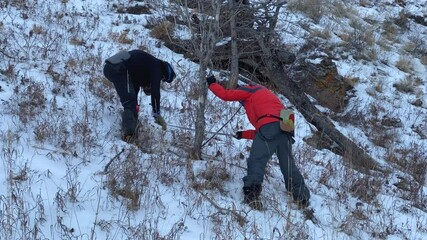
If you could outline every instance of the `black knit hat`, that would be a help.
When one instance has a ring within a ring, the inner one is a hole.
[[[163,81],[170,83],[175,79],[176,75],[172,67],[168,62],[164,61],[163,60],[161,65],[162,67],[162,71],[163,77],[164,75]]]

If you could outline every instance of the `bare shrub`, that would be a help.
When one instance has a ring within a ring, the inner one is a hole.
[[[41,84],[30,80],[26,80],[28,81],[26,89],[21,90],[18,86],[15,90],[17,96],[18,94],[19,98],[17,99],[18,105],[18,110],[17,114],[21,122],[25,124],[29,122],[30,120],[35,118],[45,107],[46,102],[46,98],[44,94],[44,86]]]
[[[417,32],[413,32],[415,33],[411,33],[408,37],[408,42],[407,44],[411,47],[406,47],[405,49],[411,53],[415,54],[417,56],[421,57],[421,59],[425,58],[427,55],[427,43],[423,37],[422,35]],[[423,61],[424,63],[426,62],[424,61]]]
[[[404,12],[405,11],[401,11],[396,18],[393,19],[394,24],[395,24],[401,28],[402,30],[406,30],[408,29],[410,16],[409,14]]]
[[[129,148],[125,155],[121,155],[113,162],[109,168],[107,187],[112,195],[117,197],[119,196],[123,197],[129,210],[138,210],[140,207],[140,196],[143,190],[143,187],[148,185],[149,182],[148,175],[144,170],[145,169],[141,162],[142,157],[138,153],[136,148]]]
[[[79,46],[84,46],[86,42],[82,39],[80,39],[80,38],[76,36],[72,36],[70,40],[70,44],[72,45]]]
[[[44,142],[47,138],[48,140],[49,135],[50,135],[47,130],[49,129],[48,126],[49,126],[48,123],[44,122],[38,122],[35,127],[33,132],[35,136],[35,140],[39,142]]]
[[[151,11],[149,7],[140,5],[136,4],[138,5],[126,7],[120,6],[122,7],[118,7],[117,12],[120,13],[127,13],[136,15],[145,14],[151,14]]]
[[[9,63],[6,68],[5,70],[1,70],[0,68],[0,73],[3,74],[9,78],[12,78],[15,74],[15,66],[16,65],[12,64]]]
[[[423,149],[423,147],[416,143],[413,143],[409,146],[405,147],[401,146],[401,147],[396,146],[387,151],[386,158],[388,162],[395,164],[403,171],[410,174],[417,182],[421,185],[425,184],[426,180],[427,166],[427,155]]]
[[[74,122],[72,128],[72,132],[74,135],[77,141],[82,145],[85,150],[89,150],[92,146],[93,147],[96,142],[97,138],[94,136],[94,132],[91,125],[87,120],[88,119],[82,119]]]
[[[395,25],[393,21],[389,20],[388,20],[384,22],[382,26],[383,29],[382,34],[385,38],[386,39],[392,42],[396,42],[397,38],[397,37],[399,30],[396,25]]]
[[[116,95],[113,83],[108,80],[104,77],[99,75],[91,75],[88,81],[88,89],[94,96],[98,97],[101,102],[101,103],[106,102],[112,102]]]
[[[351,35],[351,40],[350,42],[353,47],[358,51],[362,51],[368,46],[373,46],[375,43],[375,36],[374,31],[370,26],[365,24],[358,20],[354,19],[350,20],[350,25],[353,29],[350,35]]]
[[[309,37],[310,39],[317,38],[317,37],[320,38],[327,40],[328,39],[331,37],[331,31],[328,29],[325,29],[321,30],[315,30],[310,32],[310,37]]]
[[[148,124],[148,119],[139,119],[137,127],[137,138],[135,141],[136,144],[141,151],[145,153],[153,153],[155,149],[155,143],[159,143],[159,140],[154,138],[153,136],[155,136],[153,128],[151,128],[149,122]]]
[[[224,187],[224,182],[230,179],[231,177],[226,168],[212,164],[209,164],[206,170],[201,171],[196,177],[200,180],[199,182],[192,186],[195,188],[199,190],[207,189],[209,190],[213,190],[213,189],[217,190],[222,193],[225,193],[226,191]]]
[[[376,51],[374,46],[377,42],[375,33],[375,29],[369,25],[357,19],[351,19],[350,23],[351,29],[337,34],[343,41],[340,46],[350,50],[350,52],[354,54],[355,57],[363,59],[377,58]],[[348,52],[348,50],[345,51]]]
[[[386,129],[380,125],[375,124],[374,126],[371,126],[371,130],[368,137],[375,145],[382,147],[387,148],[394,144],[395,144],[398,134],[394,131]],[[372,129],[376,129],[375,131]]]
[[[116,42],[126,44],[132,44],[133,42],[133,40],[129,38],[128,39],[129,29],[126,30],[123,30],[123,31],[119,33],[115,32],[110,32],[109,34],[109,38]]]
[[[394,86],[399,92],[406,93],[415,93],[416,91],[416,81],[410,77],[408,77],[398,82],[393,84],[393,88]]]
[[[364,56],[368,59],[373,61],[377,60],[379,56],[378,53],[377,49],[374,47],[368,47],[365,51],[365,52]]]
[[[45,215],[43,205],[40,201],[41,195],[31,195],[31,184],[33,172],[30,167],[31,165],[27,160],[20,148],[23,144],[20,139],[21,135],[10,131],[0,132],[0,140],[2,144],[0,150],[0,158],[4,172],[3,181],[5,191],[0,194],[0,239],[34,239],[39,237],[38,232],[39,228],[39,224],[45,221]],[[28,197],[34,197],[33,201],[28,201]]]
[[[332,177],[336,175],[336,170],[332,164],[331,161],[327,161],[329,162],[326,164],[324,171],[323,169],[322,172],[318,181],[319,183],[324,185],[325,186],[329,188],[333,187],[330,182],[333,178]]]
[[[424,64],[422,65],[427,66],[427,50],[425,55],[420,57],[420,60],[421,64]]]
[[[325,12],[330,14],[332,18],[337,18],[335,17],[342,18],[351,18],[351,16],[356,14],[357,13],[354,9],[351,4],[346,4],[346,2],[344,1],[333,1],[331,2],[327,1],[328,5],[328,11]]]
[[[164,21],[154,27],[150,33],[152,37],[162,40],[163,39],[169,39],[171,35],[173,35],[174,28],[172,23],[168,21]]]
[[[289,1],[288,8],[292,11],[299,11],[303,13],[308,17],[312,19],[317,24],[320,20],[325,14],[326,10],[324,6],[325,6],[326,2],[325,0],[304,0],[300,1],[296,0]]]
[[[381,180],[374,177],[367,176],[363,176],[365,177],[357,179],[354,182],[353,180],[349,190],[354,196],[363,201],[368,203],[372,203],[376,198],[380,192],[383,185],[383,183]]]
[[[55,86],[52,88],[52,92],[57,94],[61,91],[66,91],[66,89],[73,84],[67,72],[61,73],[58,71],[54,69],[54,65],[49,65],[49,66],[46,71],[46,72],[52,79]],[[68,59],[66,63],[65,67],[76,68],[77,64],[76,60],[72,59]]]
[[[381,49],[385,51],[391,51],[392,47],[392,43],[391,45],[390,42],[385,40],[382,36],[377,42],[377,45],[380,46]]]
[[[117,41],[120,43],[125,44],[131,44],[135,41],[129,37],[129,34],[128,36],[130,30],[125,30],[123,31],[122,31],[118,37]]]

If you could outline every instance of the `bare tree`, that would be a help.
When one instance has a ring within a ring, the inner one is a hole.
[[[193,2],[183,0],[179,3],[182,7],[178,8],[180,17],[184,19],[186,25],[191,32],[191,40],[185,44],[176,43],[178,44],[172,47],[179,47],[188,48],[192,53],[192,57],[199,65],[199,74],[197,88],[199,90],[198,95],[196,111],[196,118],[194,123],[195,129],[195,136],[192,148],[189,153],[189,160],[187,168],[188,171],[187,176],[194,180],[194,176],[192,173],[192,159],[200,159],[202,154],[202,145],[205,135],[205,111],[208,91],[206,83],[207,70],[210,65],[212,68],[212,63],[211,59],[214,54],[214,50],[220,31],[219,22],[222,0],[191,1]]]
[[[236,86],[238,80],[239,70],[239,54],[237,42],[236,19],[236,0],[229,0],[230,23],[231,48],[231,53],[230,74],[230,87]]]
[[[298,69],[304,66],[298,61],[294,62],[296,57],[286,53],[285,46],[281,43],[280,36],[276,31],[276,27],[278,20],[280,10],[286,2],[282,0],[271,0],[267,1],[260,1],[252,3],[245,19],[250,19],[249,23],[244,23],[243,29],[241,28],[242,21],[237,13],[236,28],[238,37],[244,36],[244,41],[238,38],[237,45],[239,68],[240,73],[252,80],[272,87],[285,95],[300,113],[321,132],[327,136],[338,146],[337,153],[343,156],[343,160],[355,169],[365,173],[372,169],[382,172],[387,172],[386,168],[382,166],[359,146],[336,129],[334,125],[327,115],[320,112],[305,94],[304,90],[294,79],[303,79],[304,77]],[[190,56],[195,55],[199,57],[198,62],[205,56],[214,63],[214,68],[225,69],[230,63],[231,42],[215,46],[212,41],[208,52],[200,53],[200,46],[198,54],[187,54]],[[221,13],[222,19],[222,25],[216,25],[217,30],[220,26],[223,33],[230,33],[231,29],[223,30],[230,26],[230,18]],[[200,138],[195,140],[194,149],[200,149],[196,143],[204,137],[201,135],[196,135]],[[198,119],[203,119],[202,114],[203,110],[200,105]],[[195,126],[199,129],[204,129],[204,125]],[[289,64],[293,64],[284,68],[283,64]],[[206,69],[206,65],[201,65],[201,69]],[[186,52],[190,49],[177,49]],[[200,120],[197,120],[199,124],[204,124]],[[201,82],[203,82],[203,76],[201,76]],[[207,98],[201,98],[204,102]],[[209,62],[205,60],[205,64]]]
[[[205,107],[207,99],[207,88],[205,79],[207,66],[209,65],[214,52],[214,49],[217,38],[219,27],[219,20],[221,1],[219,0],[212,0],[211,4],[213,19],[209,17],[204,17],[199,25],[199,35],[193,35],[192,38],[199,38],[199,41],[195,39],[195,42],[199,42],[199,45],[196,49],[196,55],[199,59],[200,63],[199,72],[199,89],[202,89],[198,101],[195,128],[196,130],[192,153],[194,158],[199,159],[201,158],[202,143],[204,138],[205,126]],[[205,13],[204,9],[199,9],[201,13]]]

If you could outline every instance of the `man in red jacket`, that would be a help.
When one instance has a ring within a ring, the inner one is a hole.
[[[247,174],[243,179],[244,202],[256,209],[263,209],[262,203],[259,199],[262,189],[262,184],[265,172],[266,164],[273,154],[276,153],[279,160],[279,165],[285,181],[285,188],[292,193],[293,199],[300,207],[307,207],[309,203],[310,193],[299,170],[295,164],[292,154],[293,133],[283,131],[280,127],[280,111],[285,108],[276,95],[266,88],[260,85],[253,84],[244,86],[239,86],[235,89],[226,89],[216,82],[215,76],[211,76],[206,79],[210,89],[216,96],[225,101],[239,101],[245,109],[249,121],[255,128],[255,130],[238,131],[234,137],[238,139],[253,139],[252,147],[247,162]]]

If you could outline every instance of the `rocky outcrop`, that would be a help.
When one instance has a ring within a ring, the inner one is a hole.
[[[353,88],[350,84],[344,81],[344,77],[338,74],[337,67],[331,58],[325,57],[319,63],[315,63],[308,61],[303,61],[295,66],[292,70],[292,80],[296,82],[304,92],[316,99],[321,106],[326,107],[335,112],[342,112],[347,105],[350,97],[347,92]]]

